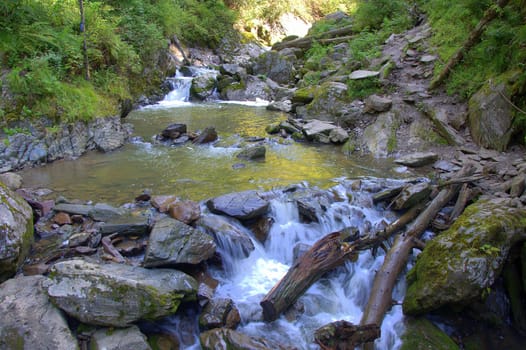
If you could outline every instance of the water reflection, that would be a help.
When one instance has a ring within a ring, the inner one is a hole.
[[[135,111],[126,120],[135,125],[135,135],[142,137],[144,141],[127,145],[116,151],[105,154],[92,152],[74,161],[59,161],[43,167],[23,170],[24,185],[28,187],[49,187],[69,198],[109,202],[118,205],[129,201],[145,189],[149,189],[155,194],[175,194],[182,197],[199,200],[225,193],[249,189],[266,189],[306,181],[313,185],[324,187],[332,185],[335,178],[366,175],[381,176],[392,176],[391,163],[367,158],[348,159],[339,147],[296,143],[284,144],[278,139],[271,140],[267,146],[267,158],[263,161],[240,161],[235,156],[244,137],[257,136],[266,136],[264,129],[269,123],[286,119],[286,114],[268,111],[264,108],[225,104],[190,104],[184,107],[170,108],[151,108]],[[201,130],[209,126],[215,126],[221,140],[216,146],[189,144],[177,147],[156,146],[150,143],[152,137],[169,124],[175,122],[187,124],[189,131]],[[244,167],[238,167],[238,163],[244,163]]]

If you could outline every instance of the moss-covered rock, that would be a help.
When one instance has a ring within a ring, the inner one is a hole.
[[[306,104],[310,103],[314,99],[314,95],[316,88],[312,86],[311,86],[303,88],[297,89],[294,93],[292,97],[292,103],[297,103]]]
[[[19,195],[7,188],[7,186],[0,182],[0,283],[13,276],[22,264],[28,253],[31,245],[34,240],[33,229],[33,217],[31,207]]]
[[[252,73],[255,75],[263,75],[280,84],[288,84],[294,81],[294,77],[296,72],[294,66],[294,61],[293,57],[281,55],[279,52],[273,51],[268,51],[259,56],[255,61],[252,67]]]
[[[313,98],[312,102],[305,106],[305,108],[296,110],[298,114],[307,119],[316,119],[328,121],[337,121],[338,118],[349,113],[351,108],[350,104],[350,100],[347,92],[348,88],[346,84],[337,82],[328,81],[319,86],[314,89]]]
[[[403,344],[399,350],[458,350],[459,346],[446,334],[427,319],[423,318],[407,318],[405,322],[406,329],[402,337]]]
[[[210,73],[201,75],[194,78],[192,82],[190,90],[191,96],[196,98],[200,100],[205,100],[212,95],[217,86],[216,73]]]
[[[196,300],[197,282],[191,277],[182,272],[171,269],[155,269],[151,270],[117,263],[97,264],[77,259],[58,263],[54,265],[50,274],[50,279],[44,285],[52,302],[71,316],[82,322],[87,324],[122,327],[141,319],[153,320],[176,313],[181,302]]]
[[[462,304],[483,295],[491,286],[500,273],[511,247],[520,240],[526,238],[526,210],[522,208],[517,208],[512,205],[511,201],[503,199],[482,200],[469,206],[450,229],[442,233],[427,243],[425,249],[419,256],[415,265],[407,276],[408,288],[403,305],[404,313],[412,315],[422,314],[449,304]]]

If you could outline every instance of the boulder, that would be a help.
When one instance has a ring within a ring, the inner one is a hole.
[[[394,151],[396,146],[397,141],[396,137],[397,119],[392,111],[380,113],[375,122],[365,128],[363,137],[366,148],[376,157],[386,157],[389,153]]]
[[[268,201],[261,198],[256,190],[247,191],[232,193],[224,195],[208,200],[206,204],[210,211],[217,214],[225,214],[241,220],[247,220],[256,218],[266,213],[268,209],[269,203]]]
[[[13,276],[24,261],[34,240],[33,217],[32,209],[27,202],[22,199],[18,194],[7,188],[7,186],[0,182],[0,283]]]
[[[179,200],[175,195],[161,195],[157,196],[153,196],[150,201],[153,207],[157,209],[162,213],[167,212],[171,206]]]
[[[387,111],[391,108],[392,104],[392,99],[379,96],[375,94],[368,96],[365,100],[365,105],[364,112],[383,112]]]
[[[249,160],[256,160],[265,159],[266,151],[266,147],[263,145],[254,145],[256,146],[247,147],[245,148],[236,155],[237,158]]]
[[[514,117],[513,106],[508,102],[510,99],[510,93],[505,82],[493,87],[489,82],[472,96],[469,102],[469,126],[472,138],[479,145],[484,147],[501,151],[506,150],[511,139],[513,132],[512,126]]]
[[[290,56],[286,56],[274,51],[269,51],[260,55],[254,62],[252,69],[252,73],[255,75],[263,75],[280,84],[286,85],[293,82],[295,74],[294,59]]]
[[[200,218],[201,212],[200,208],[199,203],[189,200],[182,201],[177,201],[172,204],[169,209],[169,213],[171,217],[182,222],[186,224],[190,224]]]
[[[103,118],[96,118],[90,125],[90,130],[92,135],[93,143],[95,144],[95,148],[103,152],[110,152],[124,145],[125,142],[128,138],[131,132],[125,125],[121,123],[120,117]]]
[[[177,264],[197,264],[210,258],[214,255],[216,246],[211,236],[201,232],[182,222],[171,218],[166,217],[158,221],[154,226],[151,232],[143,263],[144,267],[152,267],[167,266]]]
[[[90,350],[127,350],[131,349],[136,350],[151,350],[151,348],[147,341],[146,337],[136,325],[122,329],[109,329],[105,328],[97,330],[92,336],[90,342]]]
[[[196,98],[199,100],[205,100],[213,95],[217,85],[216,73],[208,73],[202,74],[197,76],[193,78],[190,90],[191,96]]]
[[[4,173],[0,174],[0,182],[4,183],[8,188],[14,191],[15,191],[21,187],[22,183],[22,178],[19,174],[13,173]]]
[[[126,209],[122,208],[117,208],[105,203],[96,203],[93,207],[88,214],[93,220],[98,221],[107,221],[119,218],[119,217],[128,215],[130,213]]]
[[[400,350],[426,350],[430,349],[437,350],[459,350],[459,346],[445,333],[431,322],[424,318],[413,318],[407,317],[404,323],[406,327],[405,331],[402,336],[402,345]]]
[[[63,212],[71,214],[76,215],[88,216],[89,212],[93,209],[93,206],[91,205],[72,204],[66,203],[61,203],[54,206],[53,210],[57,212]]]
[[[308,140],[317,142],[326,143],[344,143],[348,138],[348,133],[343,129],[328,122],[315,119],[311,119],[307,124],[303,125],[302,130],[304,134]]]
[[[99,264],[78,259],[56,263],[50,273],[51,280],[45,281],[44,285],[52,302],[72,317],[86,324],[120,327],[126,327],[131,323],[142,319],[153,320],[170,315],[176,312],[181,302],[196,300],[197,283],[193,278],[180,271],[169,269],[148,269],[115,263]]]
[[[150,228],[149,221],[147,216],[139,215],[135,215],[129,214],[110,219],[100,225],[100,233],[105,236],[111,234],[117,233],[121,236],[143,236],[147,235]]]
[[[239,82],[234,82],[231,84],[226,86],[220,90],[220,95],[222,99],[233,101],[255,101],[258,99],[267,101],[272,100],[272,90],[268,83],[268,80],[263,77],[258,77],[250,75],[245,77]]]
[[[62,312],[51,303],[40,284],[48,278],[41,276],[20,276],[9,280],[0,285],[0,328],[0,349],[7,349],[63,349],[78,349],[77,341],[68,328],[68,324]]]
[[[237,64],[228,63],[221,65],[219,68],[219,70],[222,75],[226,75],[234,77],[238,79],[238,80],[242,77],[246,75],[246,69]]]
[[[513,207],[511,200],[503,199],[482,199],[468,207],[449,229],[427,242],[424,250],[418,257],[416,263],[407,276],[408,289],[403,304],[403,310],[405,314],[414,315],[426,313],[447,305],[463,305],[482,295],[487,289],[491,287],[498,276],[508,256],[510,248],[517,242],[526,238],[526,209]]]
[[[217,132],[214,127],[206,127],[199,135],[199,136],[192,141],[195,144],[203,144],[213,142],[217,140],[218,136]]]
[[[418,152],[403,156],[394,160],[395,163],[411,167],[420,167],[434,163],[438,158],[438,154],[431,152]]]
[[[178,123],[174,123],[169,125],[161,132],[161,136],[164,138],[172,139],[176,139],[182,135],[187,133],[187,128],[186,124]]]
[[[226,218],[222,216],[210,214],[201,217],[201,219],[197,222],[197,226],[201,228],[213,237],[218,246],[223,250],[227,250],[232,256],[239,257],[248,257],[255,248],[251,238],[247,232],[243,229],[241,224],[236,225],[232,223],[232,219]]]
[[[203,350],[220,350],[239,349],[262,350],[277,350],[292,349],[291,347],[287,347],[274,343],[263,338],[249,336],[227,328],[217,328],[201,333],[199,337],[201,346]]]
[[[281,101],[274,101],[270,102],[266,108],[269,110],[274,111],[281,111],[287,113],[291,112],[292,110],[292,102],[289,100],[285,100]]]
[[[206,330],[223,327],[227,328],[234,329],[240,324],[240,315],[238,310],[231,299],[219,298],[217,299],[211,299],[204,307],[199,318],[199,328],[202,330]]]
[[[301,108],[296,109],[297,114],[306,119],[315,119],[327,121],[332,121],[336,122],[342,116],[350,113],[351,109],[350,100],[348,94],[348,88],[346,84],[338,82],[327,81],[316,88],[313,94],[313,100],[307,105]]]

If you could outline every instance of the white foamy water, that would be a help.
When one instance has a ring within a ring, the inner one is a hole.
[[[344,320],[359,324],[371,290],[375,272],[382,266],[384,254],[374,257],[370,251],[363,251],[356,262],[349,262],[315,283],[298,301],[293,309],[299,308],[271,323],[262,321],[262,310],[259,303],[265,295],[286,273],[292,264],[294,246],[300,243],[310,245],[329,233],[354,225],[361,231],[369,228],[373,229],[386,219],[384,214],[373,206],[368,194],[352,193],[350,201],[334,202],[320,218],[320,222],[302,223],[294,200],[286,197],[271,200],[270,216],[275,219],[264,247],[255,241],[256,248],[248,258],[236,258],[228,263],[237,266],[231,272],[220,276],[220,285],[216,291],[216,296],[232,298],[241,313],[242,325],[237,329],[244,334],[256,336],[301,349],[319,349],[313,342],[313,334],[316,329],[330,322]],[[381,328],[382,337],[375,342],[377,349],[398,349],[401,345],[400,336],[403,331],[403,317],[401,306],[394,306],[386,316]],[[401,300],[405,292],[405,278],[401,278],[393,294],[394,300]],[[342,186],[336,186],[333,190],[341,195],[347,190]]]

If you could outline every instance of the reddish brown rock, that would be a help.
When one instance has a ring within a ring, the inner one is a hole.
[[[199,218],[201,214],[199,204],[195,202],[187,200],[188,201],[177,201],[170,206],[169,213],[171,217],[175,219],[183,222],[189,224],[195,221]]]
[[[161,212],[167,212],[172,204],[177,201],[178,201],[178,198],[174,195],[162,195],[158,196],[153,196],[150,201],[153,207],[157,209]]]
[[[59,212],[53,217],[52,221],[60,226],[68,224],[72,224],[72,221],[70,215],[64,212]]]

